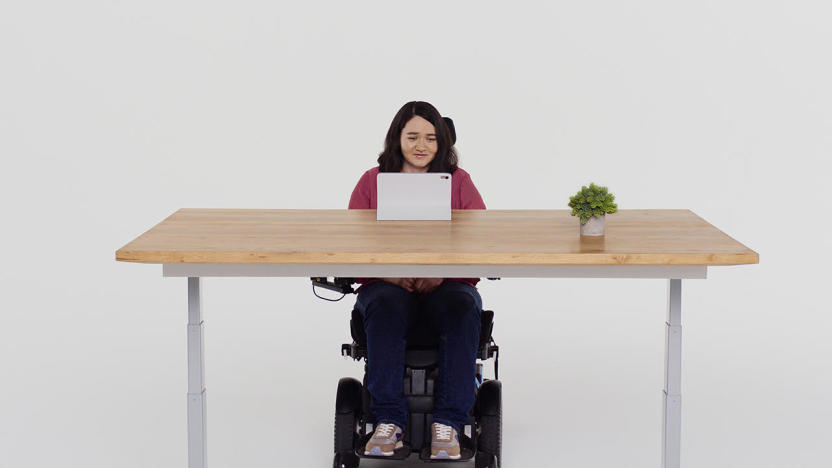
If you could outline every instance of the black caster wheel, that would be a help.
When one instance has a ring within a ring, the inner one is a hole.
[[[499,464],[497,456],[482,452],[477,452],[475,460],[475,468],[499,468]]]
[[[333,468],[357,468],[359,465],[360,458],[353,453],[345,452],[347,453],[335,453],[333,463]]]
[[[352,378],[341,378],[338,384],[336,399],[336,408],[334,422],[334,453],[341,454],[352,452],[354,449],[356,438],[356,427],[360,414],[362,402],[362,386],[360,382]]]
[[[501,392],[501,381],[490,380],[483,383],[478,394],[480,434],[478,442],[478,451],[476,461],[476,468],[499,468],[502,461],[501,453],[502,445],[502,415]]]

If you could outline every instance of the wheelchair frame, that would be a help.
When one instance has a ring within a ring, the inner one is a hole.
[[[432,420],[431,414],[438,371],[438,349],[407,349],[405,375],[403,384],[410,408],[409,430],[405,430],[404,445],[391,456],[380,457],[364,455],[364,446],[372,435],[375,419],[369,409],[369,393],[366,389],[367,369],[366,345],[359,342],[364,330],[357,330],[357,311],[353,310],[351,321],[352,343],[341,344],[341,356],[365,361],[363,383],[351,377],[340,378],[337,389],[334,434],[334,455],[333,466],[337,468],[357,468],[361,458],[379,458],[387,460],[405,460],[414,452],[418,453],[421,460],[428,462],[461,462],[475,458],[475,468],[498,468],[502,460],[501,452],[502,428],[501,383],[498,379],[498,367],[499,349],[492,337],[493,321],[493,311],[483,310],[483,327],[477,357],[481,361],[494,358],[494,379],[483,379],[483,362],[476,362],[476,397],[472,413],[460,436],[461,457],[457,460],[430,459],[430,437],[428,433]],[[355,292],[352,278],[334,278],[312,277],[313,288],[320,287],[342,293],[342,297]]]

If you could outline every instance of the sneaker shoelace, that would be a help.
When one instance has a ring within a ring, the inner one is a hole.
[[[380,438],[387,438],[391,436],[395,431],[396,426],[391,423],[383,423],[378,425],[375,432],[375,437]]]
[[[442,440],[450,440],[452,432],[452,427],[440,423],[436,423],[436,427],[437,439]]]

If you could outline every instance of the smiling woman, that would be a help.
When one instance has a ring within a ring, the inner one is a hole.
[[[359,289],[355,309],[362,314],[367,343],[367,389],[370,394],[370,408],[378,424],[375,431],[365,447],[365,455],[392,456],[397,448],[402,448],[403,432],[408,426],[409,406],[403,388],[406,336],[418,320],[424,320],[439,337],[440,344],[439,375],[431,432],[431,458],[460,459],[459,433],[468,418],[475,400],[474,370],[481,323],[482,302],[476,287],[478,278],[384,278],[358,281],[364,283]],[[385,140],[385,147],[378,159],[379,166],[366,171],[354,189],[349,204],[349,209],[375,209],[377,205],[376,178],[379,172],[406,172],[410,173],[443,172],[452,174],[451,209],[485,209],[485,204],[467,172],[457,167],[457,155],[454,147],[455,131],[431,104],[414,100],[403,105],[392,121]]]
[[[394,117],[386,136],[384,149],[378,159],[380,172],[442,172],[453,173],[457,170],[458,157],[453,145],[453,133],[436,108],[427,102],[413,101],[405,104]]]
[[[433,161],[437,151],[437,140],[435,126],[425,119],[417,115],[407,122],[401,134],[401,150],[404,160],[401,172],[408,173],[412,173],[427,172],[429,164]]]

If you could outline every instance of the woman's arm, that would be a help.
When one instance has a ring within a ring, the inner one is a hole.
[[[368,187],[368,183],[376,183],[370,180],[370,171],[366,171],[362,176],[356,185],[351,195],[348,207],[350,209],[371,209],[371,199]]]
[[[486,209],[485,204],[479,192],[473,182],[469,174],[465,172],[460,184],[459,195],[460,203],[463,209]]]

